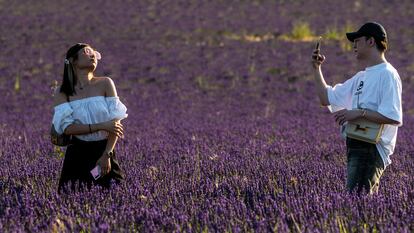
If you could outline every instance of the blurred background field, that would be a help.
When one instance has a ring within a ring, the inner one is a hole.
[[[413,171],[414,95],[413,28],[414,4],[410,1],[373,1],[269,0],[159,1],[155,0],[125,1],[44,1],[0,0],[0,94],[0,164],[0,232],[76,231],[91,232],[136,231],[237,232],[241,231],[310,232],[353,232],[357,231],[414,232],[414,188]],[[359,70],[345,32],[356,30],[367,21],[378,21],[386,27],[390,41],[387,58],[399,71],[403,85],[404,126],[400,129],[392,165],[384,172],[378,196],[358,198],[345,192],[345,146],[332,117],[326,109],[320,107],[313,82],[310,57],[316,38],[323,35],[322,49],[327,58],[323,68],[328,83],[333,84],[346,80]],[[127,176],[126,181],[108,193],[94,190],[63,197],[55,195],[65,148],[53,147],[48,139],[52,115],[51,87],[62,78],[64,56],[67,49],[76,42],[87,42],[101,52],[103,58],[98,65],[97,76],[111,76],[117,87],[119,96],[128,108],[129,117],[125,120],[126,138],[118,143],[118,156]]]

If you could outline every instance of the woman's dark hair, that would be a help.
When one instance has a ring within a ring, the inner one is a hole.
[[[78,80],[73,66],[73,61],[78,59],[78,51],[86,47],[91,47],[87,44],[83,43],[78,43],[69,48],[69,49],[66,54],[66,56],[63,75],[63,81],[60,90],[61,93],[65,93],[67,97],[69,96],[73,96],[73,94],[76,94],[75,88],[74,88],[77,83]]]

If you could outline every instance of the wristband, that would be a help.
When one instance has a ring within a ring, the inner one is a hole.
[[[364,109],[362,113],[362,117],[365,117],[367,112],[365,109]]]

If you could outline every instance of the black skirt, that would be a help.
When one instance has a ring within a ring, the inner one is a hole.
[[[95,180],[90,172],[95,167],[98,160],[103,154],[106,148],[108,139],[97,141],[84,141],[73,137],[71,144],[67,148],[58,187],[58,192],[65,191],[69,188],[74,192],[77,186],[80,190],[85,186],[89,188],[94,184],[102,186],[106,188],[110,187],[111,180],[119,184],[124,179],[124,175],[116,158],[116,154],[114,150],[114,156],[110,159],[111,163],[111,171],[106,175]]]

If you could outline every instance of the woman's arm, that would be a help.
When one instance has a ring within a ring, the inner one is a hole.
[[[70,135],[79,135],[92,133],[100,130],[104,130],[103,127],[102,123],[99,123],[95,124],[72,124],[67,127],[64,132],[65,134]]]
[[[110,133],[109,134],[108,139],[105,151],[104,150],[104,154],[109,154],[107,153],[112,152],[115,147],[116,143],[117,143],[118,137],[116,134]]]
[[[107,174],[111,171],[111,167],[110,152],[112,152],[116,144],[118,138],[115,134],[111,133],[109,133],[109,135],[107,143],[106,148],[102,155],[98,160],[96,164],[100,166],[102,170],[102,175],[106,175]]]
[[[122,135],[111,133],[109,133],[107,144],[105,150],[100,158],[97,162],[101,167],[102,169],[103,175],[104,175],[108,174],[111,170],[111,164],[110,160],[109,153],[113,151],[117,142],[119,136],[120,137],[124,135],[122,133]],[[105,96],[108,97],[112,97],[117,96],[117,94],[115,86],[113,82],[110,78],[105,78]],[[113,121],[122,126],[120,122],[120,120],[114,119],[113,120]]]
[[[117,93],[115,85],[111,78],[107,77],[105,79],[105,96],[110,97],[116,97],[117,95]],[[114,149],[119,136],[119,135],[111,133],[109,135],[107,145],[104,154],[111,152]],[[112,120],[121,125],[120,120],[116,119],[112,119]]]
[[[100,130],[104,130],[108,132],[117,136],[122,137],[123,135],[123,127],[121,123],[120,125],[120,121],[108,121],[106,122],[99,123],[93,124],[72,124],[67,127],[64,132],[65,134],[70,135],[76,135],[87,134],[95,132]]]

